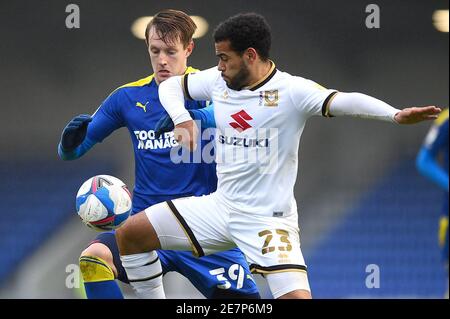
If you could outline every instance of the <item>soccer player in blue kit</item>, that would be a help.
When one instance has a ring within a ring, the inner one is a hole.
[[[448,284],[449,247],[449,231],[448,227],[449,219],[449,177],[448,173],[449,169],[449,109],[445,109],[435,121],[427,135],[423,144],[416,158],[416,164],[417,168],[423,175],[427,177],[437,185],[444,191],[444,202],[442,208],[441,217],[439,223],[439,244],[442,250],[442,256],[447,272],[447,286]],[[448,285],[447,287],[446,298],[448,298]]]
[[[146,78],[124,85],[113,91],[92,116],[86,115],[78,115],[69,122],[63,131],[58,150],[61,159],[68,160],[79,158],[97,143],[102,141],[114,131],[122,127],[127,127],[130,133],[133,145],[135,158],[135,184],[133,198],[133,213],[137,213],[149,206],[175,198],[187,196],[198,196],[211,193],[216,189],[217,181],[215,163],[174,163],[170,156],[173,147],[179,147],[171,132],[155,138],[154,128],[157,122],[166,112],[159,102],[158,85],[173,75],[180,75],[196,71],[187,65],[187,59],[194,47],[192,39],[196,26],[189,16],[183,12],[175,10],[164,10],[155,15],[146,30],[146,41],[154,74]],[[200,258],[194,257],[191,252],[169,251],[158,251],[153,253],[149,259],[146,267],[161,267],[156,271],[157,275],[137,282],[128,277],[121,264],[114,231],[100,234],[82,253],[80,259],[80,268],[88,298],[124,298],[115,278],[126,283],[133,282],[133,287],[138,297],[153,298],[165,298],[161,277],[167,272],[174,271],[184,275],[206,298],[260,298],[257,287],[250,274],[249,268],[244,256],[238,248]],[[186,107],[195,118],[195,109],[206,107],[206,102],[186,101]],[[145,290],[146,295],[140,294]],[[159,258],[161,264],[156,262]]]

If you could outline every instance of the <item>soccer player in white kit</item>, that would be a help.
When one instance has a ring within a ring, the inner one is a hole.
[[[199,257],[236,246],[240,248],[246,256],[252,272],[265,275],[274,298],[311,298],[306,265],[300,247],[297,206],[294,196],[294,185],[296,180],[299,142],[306,120],[315,114],[327,117],[346,115],[383,120],[401,124],[413,124],[424,120],[435,119],[441,110],[434,106],[397,109],[375,98],[359,93],[345,93],[326,89],[312,81],[277,70],[274,62],[269,59],[269,53],[271,40],[270,28],[262,16],[252,13],[235,15],[219,25],[214,32],[216,54],[219,59],[218,67],[182,77],[172,77],[160,85],[159,94],[161,102],[173,121],[177,138],[183,145],[192,150],[196,147],[198,129],[184,105],[184,99],[205,100],[214,100],[214,108],[206,122],[215,127],[218,186],[217,191],[211,195],[178,199],[155,205],[131,217],[116,233],[123,265],[129,277],[136,279],[135,290],[144,298],[146,293],[145,281],[155,275],[157,267],[148,263],[149,252],[156,249],[190,250]]]

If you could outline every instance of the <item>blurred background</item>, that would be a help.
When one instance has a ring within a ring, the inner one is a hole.
[[[109,174],[119,177],[132,187],[134,166],[131,144],[127,130],[118,131],[79,160],[65,163],[57,157],[57,147],[62,129],[73,116],[82,113],[93,113],[101,102],[118,86],[147,76],[152,73],[144,42],[133,35],[131,28],[138,17],[153,15],[164,8],[179,9],[204,19],[209,26],[198,40],[190,64],[200,69],[216,65],[212,35],[213,28],[226,18],[239,12],[254,11],[263,14],[271,25],[273,34],[272,58],[280,70],[314,80],[326,87],[369,94],[400,108],[424,105],[449,106],[449,81],[448,1],[397,0],[369,2],[358,0],[206,1],[164,1],[84,0],[2,1],[0,5],[0,83],[1,96],[0,173],[2,199],[0,205],[0,298],[81,298],[82,294],[73,276],[80,252],[96,234],[80,223],[75,211],[75,194],[84,180],[96,174]],[[388,123],[348,118],[313,118],[308,123],[302,137],[296,193],[299,209],[302,249],[308,266],[311,286],[314,298],[442,298],[448,285],[437,244],[438,219],[444,194],[436,186],[417,173],[414,165],[415,157],[431,123],[402,127]],[[175,273],[165,277],[167,295],[171,298],[203,298],[186,280]],[[380,28],[366,28],[367,6],[376,3],[380,10]],[[78,5],[80,12],[80,28],[68,29],[66,7],[71,3]],[[379,288],[367,288],[366,282],[373,269],[379,269]],[[263,296],[270,299],[270,294],[261,278],[257,278]],[[437,10],[444,10],[439,24]],[[125,288],[129,297],[134,296]]]

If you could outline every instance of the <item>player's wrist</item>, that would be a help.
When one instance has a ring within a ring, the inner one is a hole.
[[[400,124],[399,117],[398,118],[400,111],[401,110],[397,110],[391,117],[392,122],[395,124]]]
[[[198,110],[188,110],[189,113],[192,119],[192,120],[196,121],[197,120],[201,120],[201,112]]]
[[[179,114],[173,118],[172,118],[174,125],[174,126],[178,126],[178,125],[183,123],[185,122],[192,121],[193,119],[190,114],[186,109],[185,111]]]

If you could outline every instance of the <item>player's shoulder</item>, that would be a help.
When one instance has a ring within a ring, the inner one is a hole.
[[[439,114],[439,115],[437,119],[435,120],[434,124],[438,126],[442,126],[443,124],[448,123],[449,115],[449,110],[448,108],[444,110]]]
[[[135,81],[124,84],[118,87],[117,89],[126,88],[133,88],[142,87],[146,85],[150,84],[154,77],[154,74],[151,75],[140,79],[139,79]]]
[[[425,139],[424,146],[428,148],[433,147],[437,145],[446,138],[448,139],[448,134],[445,134],[446,132],[448,133],[448,125],[449,109],[447,108],[441,112],[429,130],[427,135]],[[448,142],[444,144],[448,146]]]
[[[185,72],[185,74],[189,74],[196,73],[200,71],[200,69],[195,68],[191,66],[187,67],[187,68]]]
[[[282,82],[284,87],[289,91],[294,93],[297,92],[305,92],[313,90],[313,91],[318,90],[328,90],[325,87],[313,80],[300,76],[291,74],[287,72],[281,71],[278,70],[276,80]]]
[[[151,84],[154,79],[154,74],[153,74],[146,77],[130,82],[121,85],[113,90],[108,96],[106,100],[113,101],[122,101],[126,97],[134,96],[143,94],[144,89],[147,96],[149,92],[148,90],[151,90]],[[155,85],[155,91],[157,94],[157,88]]]
[[[154,74],[149,75],[149,76],[139,79],[135,81],[129,82],[118,87],[112,92],[112,94],[117,92],[143,88],[147,86],[152,82],[154,78]]]
[[[192,76],[196,76],[198,74],[202,74],[202,77],[205,77],[212,80],[213,79],[220,78],[220,76],[221,72],[219,71],[217,67],[213,67],[202,70],[197,70],[190,72],[185,72],[188,73],[193,73],[188,75]],[[189,71],[189,68],[188,69]]]
[[[113,91],[113,93],[122,89],[128,90],[133,89],[145,88],[151,84],[155,77],[155,74],[152,74],[148,76],[122,85]],[[183,74],[188,74],[195,73],[201,70],[198,69],[190,66],[188,68],[187,66],[185,73]]]

